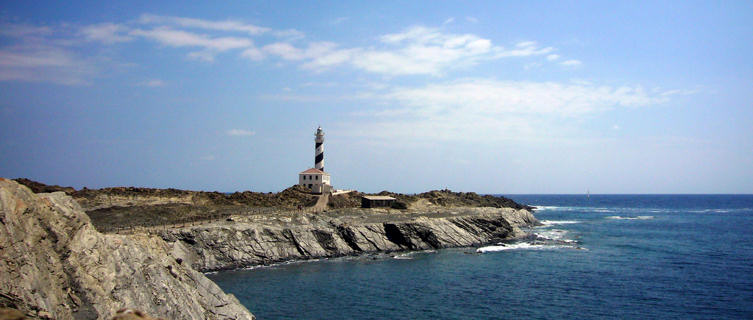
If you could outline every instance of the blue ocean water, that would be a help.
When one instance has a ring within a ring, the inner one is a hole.
[[[535,216],[546,224],[530,231],[538,236],[517,242],[485,247],[483,254],[476,253],[476,248],[449,249],[374,258],[367,257],[296,263],[211,274],[211,278],[227,292],[232,293],[260,319],[554,319],[563,318],[596,319],[610,318],[617,319],[730,319],[753,318],[753,195],[590,195],[515,195],[510,197],[519,202],[539,206]]]

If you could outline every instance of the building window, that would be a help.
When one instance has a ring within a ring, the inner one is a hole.
[[[318,176],[316,176],[315,179],[318,180]]]

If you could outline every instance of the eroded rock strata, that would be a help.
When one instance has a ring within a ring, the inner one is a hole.
[[[304,209],[317,198],[293,187],[276,194],[250,193],[222,194],[169,189],[115,188],[76,191],[71,188],[49,186],[31,181],[18,181],[38,192],[61,190],[61,192],[35,194],[15,182],[0,178],[1,227],[0,232],[0,305],[19,309],[36,318],[77,319],[106,318],[122,307],[138,308],[152,315],[169,319],[248,319],[254,317],[231,295],[227,295],[198,271],[212,271],[267,264],[283,261],[398,251],[470,246],[510,239],[526,235],[520,228],[537,224],[531,209],[506,198],[440,190],[414,195],[391,194],[405,204],[407,209],[358,209],[361,194],[356,192],[333,197],[327,210],[319,213]],[[124,231],[131,235],[103,234],[95,230]]]
[[[232,296],[224,293],[217,285],[187,264],[175,259],[170,253],[173,247],[155,235],[127,235],[102,234],[96,231],[77,202],[62,192],[33,194],[29,189],[10,180],[0,178],[0,276],[0,306],[16,308],[32,318],[77,319],[111,318],[119,308],[136,307],[152,315],[169,319],[253,319],[253,315]]]
[[[313,214],[301,213],[295,216],[266,216],[234,217],[234,221],[224,221],[192,227],[158,230],[162,238],[172,245],[172,255],[202,271],[211,271],[274,263],[280,261],[351,255],[364,253],[432,249],[469,246],[516,238],[526,234],[519,228],[535,224],[536,220],[530,211],[524,209],[502,208],[435,208],[425,208],[423,212],[400,213],[400,211],[384,209],[352,210],[351,214]]]

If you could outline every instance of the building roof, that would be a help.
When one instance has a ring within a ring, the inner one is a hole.
[[[320,170],[315,168],[311,168],[299,173],[302,174],[326,174],[326,172]]]
[[[361,196],[364,198],[368,200],[396,200],[396,198],[388,196]]]

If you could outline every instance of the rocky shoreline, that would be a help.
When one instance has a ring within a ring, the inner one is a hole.
[[[521,228],[532,226],[538,222],[530,211],[505,208],[465,208],[437,209],[402,215],[395,213],[382,215],[334,216],[318,214],[301,214],[296,217],[239,218],[198,226],[158,230],[159,236],[173,247],[171,253],[202,272],[223,270],[270,264],[283,261],[338,257],[371,253],[434,249],[472,246],[513,239],[527,235]]]
[[[14,181],[0,178],[0,198],[2,205],[2,228],[0,232],[0,272],[11,275],[0,280],[0,307],[12,307],[32,318],[79,319],[111,317],[120,307],[136,308],[155,316],[171,319],[253,319],[253,315],[232,296],[225,293],[201,273],[272,264],[289,261],[481,245],[525,236],[524,228],[538,224],[530,209],[505,198],[442,190],[413,195],[405,195],[383,192],[399,199],[408,209],[357,209],[359,192],[336,197],[324,211],[305,210],[317,198],[293,187],[277,194],[251,193],[221,194],[170,189],[116,188],[77,191],[67,187],[48,186],[28,180],[20,181],[30,189]],[[140,222],[142,227],[120,234],[98,232],[116,225],[130,224]],[[170,224],[187,218],[195,219],[191,225]],[[265,208],[251,205],[276,204]],[[32,192],[57,191],[36,194]]]
[[[168,319],[254,319],[253,315],[233,296],[226,294],[214,283],[199,272],[171,256],[170,245],[158,237],[146,234],[120,235],[99,233],[76,201],[62,192],[36,194],[13,181],[0,178],[0,301],[0,308],[10,308],[18,310],[30,319],[109,319],[121,308],[129,307],[141,310],[151,315]]]

